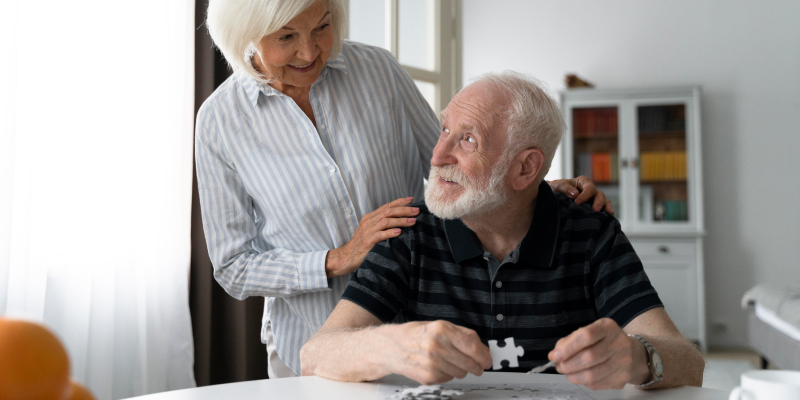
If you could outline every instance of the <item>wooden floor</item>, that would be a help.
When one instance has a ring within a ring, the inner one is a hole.
[[[704,378],[703,387],[721,390],[729,392],[735,387],[739,385],[741,378],[741,374],[747,371],[761,368],[761,357],[756,352],[745,349],[713,349],[703,355],[706,361],[706,368],[704,372]]]
[[[727,360],[750,361],[754,368],[760,368],[761,362],[761,358],[755,351],[744,349],[711,349],[703,356],[707,360]]]

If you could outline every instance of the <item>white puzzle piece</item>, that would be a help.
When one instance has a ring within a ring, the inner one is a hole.
[[[498,340],[489,340],[488,343],[493,363],[492,370],[500,370],[502,367],[501,362],[504,360],[508,360],[510,369],[519,367],[518,358],[524,354],[524,349],[520,346],[515,346],[514,340],[513,336],[505,339],[505,346],[500,348],[497,344]]]

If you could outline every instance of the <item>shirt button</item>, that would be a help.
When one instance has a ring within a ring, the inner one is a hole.
[[[484,258],[483,256],[484,260],[488,261],[488,257],[485,256]]]
[[[323,124],[321,124],[320,127],[320,129],[325,129],[325,125]]]
[[[502,321],[504,318],[505,317],[501,314],[497,314],[496,318],[498,322],[499,321]]]
[[[346,208],[345,211],[346,214],[351,214],[352,212],[353,211],[349,208]]]
[[[328,166],[327,170],[328,169],[331,172],[335,172],[336,168],[333,166]]]
[[[502,283],[501,281],[497,281],[495,285],[497,289],[498,287],[498,289],[501,288],[502,288]]]

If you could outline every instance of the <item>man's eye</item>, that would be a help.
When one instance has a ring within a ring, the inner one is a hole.
[[[477,143],[473,136],[467,136],[464,140],[470,143]]]

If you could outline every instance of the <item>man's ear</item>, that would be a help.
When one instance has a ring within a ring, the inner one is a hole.
[[[545,158],[543,151],[539,149],[526,149],[516,156],[512,164],[512,180],[511,184],[514,190],[521,191],[525,190],[530,186],[537,181],[537,178],[544,164]]]

